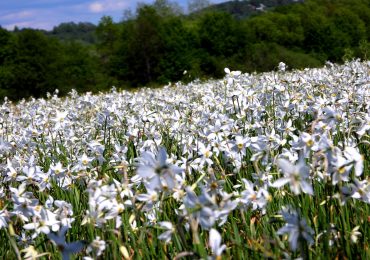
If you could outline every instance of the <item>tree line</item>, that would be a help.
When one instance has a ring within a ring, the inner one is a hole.
[[[88,37],[70,37],[71,33],[76,34],[70,24],[64,24],[60,30],[70,32],[61,38],[54,37],[52,32],[46,33],[38,30],[26,29],[10,32],[0,27],[0,99],[7,97],[14,100],[30,97],[42,97],[58,88],[60,95],[66,95],[72,88],[80,92],[91,91],[95,92],[108,90],[113,86],[120,88],[130,88],[161,85],[170,82],[222,77],[224,67],[245,72],[257,72],[273,70],[281,60],[285,62],[290,69],[321,66],[325,61],[339,62],[357,57],[367,59],[370,53],[370,0],[307,0],[302,3],[280,6],[272,10],[241,19],[228,12],[220,12],[213,9],[191,15],[185,15],[172,3],[166,0],[157,0],[151,5],[140,5],[134,15],[127,15],[123,21],[116,23],[108,16],[104,16],[96,27],[86,24],[80,24]]]

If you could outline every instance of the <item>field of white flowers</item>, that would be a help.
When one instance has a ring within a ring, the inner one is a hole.
[[[64,99],[52,94],[48,99],[22,101],[16,104],[6,101],[0,106],[0,167],[1,177],[0,200],[0,259],[70,258],[97,259],[181,259],[316,258],[331,259],[335,257],[370,259],[370,62],[351,61],[343,65],[328,64],[323,68],[287,72],[282,62],[277,71],[261,74],[243,74],[225,69],[226,75],[222,80],[169,85],[160,89],[141,89],[135,92],[113,90],[109,93],[97,95],[72,93]]]

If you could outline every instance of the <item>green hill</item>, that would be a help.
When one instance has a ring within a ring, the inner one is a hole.
[[[197,12],[196,12],[195,16],[207,12],[223,12],[231,14],[235,18],[239,19],[243,19],[251,16],[261,14],[272,9],[276,7],[292,4],[302,3],[305,0],[247,0],[241,1],[235,0],[211,5]]]
[[[97,26],[92,23],[86,22],[81,22],[77,23],[71,22],[67,22],[69,23],[62,23],[59,25],[53,28],[53,30],[49,32],[46,32],[47,35],[55,37],[63,41],[75,40],[79,41],[83,43],[93,44],[96,43],[96,38],[95,34],[96,28]]]
[[[284,62],[289,69],[299,69],[322,66],[326,61],[341,62],[355,58],[368,59],[370,55],[370,0],[307,0],[301,3],[294,1],[264,1],[234,1],[211,6],[200,12],[189,15],[179,14],[169,6],[144,5],[137,9],[136,17],[116,24],[110,16],[103,17],[97,26],[87,23],[64,23],[47,32],[38,30],[25,29],[12,32],[0,28],[0,99],[6,96],[14,100],[30,96],[41,97],[57,88],[62,96],[72,89],[82,92],[87,91],[103,91],[113,86],[130,88],[144,86],[163,85],[171,82],[224,77],[224,67],[245,72],[268,71],[276,69],[279,62]],[[252,8],[255,13],[246,11]]]

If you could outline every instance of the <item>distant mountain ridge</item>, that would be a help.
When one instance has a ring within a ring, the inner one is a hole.
[[[254,15],[261,14],[276,7],[297,3],[303,3],[305,0],[234,0],[217,4],[213,4],[194,13],[189,14],[188,17],[200,15],[207,12],[222,12],[229,13],[237,19],[244,19]],[[44,33],[45,35],[56,38],[63,41],[78,41],[85,44],[96,44],[96,38],[95,31],[98,25],[88,22],[81,22],[77,23],[73,22],[64,22],[54,27],[51,31],[39,30],[35,29]],[[17,33],[18,29],[15,30]]]
[[[206,12],[211,12],[216,11],[230,13],[234,17],[238,19],[243,19],[253,15],[261,14],[261,13],[272,9],[273,8],[285,5],[300,3],[304,3],[304,0],[232,0],[234,1],[229,1],[217,4],[211,5],[197,12],[199,14]]]
[[[59,39],[59,40],[66,41],[75,40],[88,44],[92,44],[96,43],[96,40],[95,31],[97,27],[95,24],[88,22],[81,22],[77,23],[73,22],[68,22],[66,23],[62,23],[57,26],[54,27],[53,30],[46,32],[45,31],[46,35],[55,37]]]
[[[58,40],[67,42],[70,41],[76,41],[85,44],[96,44],[96,36],[95,32],[97,27],[98,26],[90,22],[77,22],[79,23],[71,22],[63,22],[56,26],[50,31],[42,29],[30,29],[32,30],[41,32],[47,36],[58,39]],[[25,30],[29,30],[29,28],[18,29],[16,26],[13,33],[17,34]]]

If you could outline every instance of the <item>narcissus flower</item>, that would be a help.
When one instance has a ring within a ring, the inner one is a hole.
[[[300,194],[301,192],[313,195],[313,189],[309,179],[309,168],[305,163],[302,157],[297,164],[293,164],[285,159],[278,159],[277,164],[282,171],[285,177],[280,178],[270,185],[273,187],[279,188],[289,183],[290,187],[294,194]]]
[[[283,208],[281,212],[286,223],[284,226],[277,231],[277,235],[289,234],[289,242],[290,246],[293,251],[297,250],[298,246],[298,243],[303,243],[305,240],[310,246],[314,241],[312,237],[314,233],[313,229],[308,226],[306,220],[301,217],[296,210],[289,208]]]
[[[226,245],[222,244],[221,240],[221,236],[219,232],[216,230],[212,228],[209,232],[209,245],[213,254],[214,258],[218,260],[219,259],[221,259],[222,252],[226,249]]]

